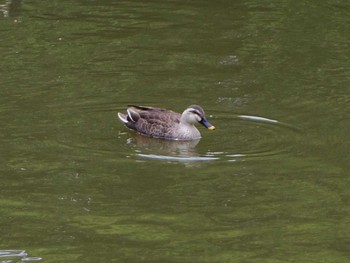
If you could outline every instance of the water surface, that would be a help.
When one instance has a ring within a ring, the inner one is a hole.
[[[22,260],[50,262],[277,262],[350,262],[349,202],[349,106],[350,6],[342,1],[270,1],[266,3],[259,1],[71,1],[1,0],[0,5],[0,147],[1,215],[0,256],[11,262]],[[200,128],[202,140],[187,143],[169,142],[143,137],[127,130],[117,119],[117,112],[124,110],[128,103],[166,107],[180,112],[193,103],[203,106],[209,119],[217,128],[213,133]]]

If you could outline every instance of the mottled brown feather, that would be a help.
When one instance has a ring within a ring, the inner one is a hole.
[[[148,136],[160,138],[171,139],[186,139],[184,140],[200,138],[200,134],[197,129],[193,125],[190,132],[183,133],[183,128],[184,124],[180,124],[181,114],[167,109],[161,108],[157,108],[145,106],[128,105],[127,112],[128,110],[128,115],[123,114],[119,113],[120,118],[127,127],[140,133]],[[192,108],[194,113],[200,116],[205,119],[204,110],[200,106],[196,105],[192,105],[187,108]]]
[[[131,107],[131,111],[136,111],[140,117],[135,119],[133,115],[134,122],[130,122],[125,125],[130,128],[137,131],[142,134],[154,137],[172,137],[172,129],[174,125],[179,123],[180,121],[181,114],[166,109],[142,106],[129,105],[129,110]]]

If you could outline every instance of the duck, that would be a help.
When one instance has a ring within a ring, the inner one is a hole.
[[[145,106],[128,105],[125,113],[118,113],[118,116],[121,122],[128,128],[137,132],[142,135],[161,139],[172,140],[184,140],[182,141],[196,140],[200,139],[201,135],[199,131],[194,125],[198,123],[210,130],[214,130],[215,126],[213,125],[206,119],[204,111],[202,107],[198,105],[191,105],[184,110],[182,114],[168,109]]]

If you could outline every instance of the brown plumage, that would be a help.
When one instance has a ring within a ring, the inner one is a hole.
[[[173,111],[161,108],[156,108],[145,106],[141,106],[129,105],[127,109],[127,114],[118,113],[119,118],[125,125],[127,127],[140,133],[141,134],[153,137],[174,140],[192,140],[199,139],[201,136],[194,124],[198,122],[207,128],[211,130],[215,129],[215,127],[209,123],[205,117],[204,109],[197,105],[191,105],[181,114]]]

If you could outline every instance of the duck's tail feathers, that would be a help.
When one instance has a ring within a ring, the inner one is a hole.
[[[130,106],[127,110],[128,117],[127,118],[128,120],[133,122],[137,122],[140,117],[140,115],[137,110],[137,108],[131,107]]]
[[[118,116],[120,120],[124,123],[128,123],[130,121],[127,120],[127,116],[125,114],[121,113],[118,112]]]

